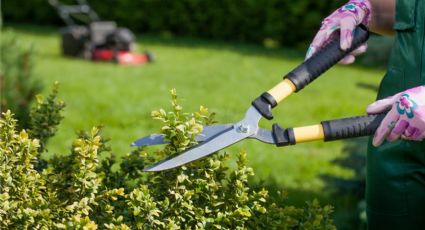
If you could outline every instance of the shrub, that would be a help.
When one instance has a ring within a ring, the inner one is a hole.
[[[11,109],[19,121],[19,127],[24,128],[29,128],[29,116],[31,103],[35,95],[41,91],[42,87],[39,81],[35,78],[32,70],[33,64],[33,51],[31,47],[23,47],[15,35],[8,33],[1,36],[0,43],[0,111],[5,112]]]
[[[55,81],[52,91],[48,97],[44,98],[40,95],[36,95],[36,104],[32,108],[30,115],[29,133],[31,137],[39,140],[40,144],[39,152],[43,152],[47,143],[48,139],[54,136],[57,130],[57,127],[60,123],[63,118],[62,113],[65,106],[64,102],[57,99],[59,83]]]
[[[334,229],[330,215],[332,208],[328,206],[322,207],[315,201],[309,203],[303,208],[289,206],[279,207],[270,197],[266,189],[255,190],[249,187],[248,180],[254,173],[252,169],[246,165],[246,156],[244,152],[239,153],[236,168],[232,169],[227,166],[229,154],[222,152],[182,167],[162,172],[148,173],[142,171],[144,167],[166,156],[170,156],[195,144],[194,137],[202,130],[202,126],[212,124],[214,114],[202,107],[196,113],[183,113],[182,108],[177,102],[177,94],[172,90],[172,111],[159,110],[152,113],[153,118],[162,122],[161,132],[165,134],[169,144],[159,150],[136,149],[121,160],[119,171],[111,168],[117,162],[113,154],[100,161],[99,156],[110,152],[107,139],[103,137],[99,127],[92,128],[90,132],[80,132],[71,147],[71,153],[67,155],[56,155],[47,161],[45,167],[38,171],[34,169],[40,156],[39,151],[40,141],[30,137],[29,133],[38,133],[40,122],[33,122],[33,127],[28,131],[16,131],[16,121],[10,112],[3,113],[3,117],[0,121],[0,218],[1,228],[70,229],[257,229]],[[55,108],[45,109],[34,109],[31,117],[40,117],[54,111],[60,115],[62,109],[54,91],[48,99],[39,104]],[[56,125],[58,116],[48,124]],[[285,199],[285,193],[281,193],[280,199]]]

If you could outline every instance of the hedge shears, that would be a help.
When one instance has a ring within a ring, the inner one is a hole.
[[[273,124],[272,130],[267,130],[259,127],[258,123],[263,117],[269,120],[273,119],[272,109],[287,97],[293,93],[298,92],[343,58],[345,56],[367,41],[369,34],[367,27],[362,24],[355,29],[353,38],[352,47],[346,50],[339,49],[340,39],[336,37],[313,56],[284,76],[283,80],[271,89],[257,97],[251,104],[242,120],[232,124],[205,126],[201,134],[194,139],[200,143],[175,156],[161,161],[144,169],[146,171],[162,171],[180,166],[207,156],[247,138],[256,139],[269,144],[274,144],[278,147],[319,140],[330,141],[365,136],[373,134],[386,114],[351,117],[333,120],[323,121],[319,124],[292,128],[283,128],[277,124]],[[163,134],[152,134],[139,139],[132,144],[132,146],[145,146],[168,143]]]

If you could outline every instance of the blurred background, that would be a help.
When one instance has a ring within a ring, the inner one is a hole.
[[[176,88],[185,111],[196,111],[201,104],[217,114],[218,123],[229,123],[239,120],[254,98],[277,83],[281,77],[302,62],[309,43],[320,26],[321,20],[346,1],[274,0],[138,0],[88,0],[90,6],[102,20],[115,21],[118,26],[127,28],[135,34],[136,52],[143,53],[147,50],[154,58],[154,62],[141,65],[121,65],[111,62],[97,62],[62,56],[60,28],[66,24],[47,0],[2,0],[1,63],[0,87],[2,99],[2,112],[7,108],[14,110],[24,127],[27,113],[35,94],[47,92],[54,81],[59,81],[61,85],[59,96],[66,102],[65,116],[58,133],[47,145],[50,154],[59,154],[69,149],[76,132],[99,124],[105,126],[105,134],[111,138],[111,145],[116,155],[123,155],[131,151],[130,143],[141,136],[159,132],[159,124],[150,118],[150,111],[169,107],[169,89]],[[329,143],[317,142],[282,148],[278,148],[253,141],[242,142],[227,149],[230,154],[246,149],[250,164],[256,172],[251,184],[267,187],[271,190],[285,190],[289,192],[289,203],[300,204],[317,197],[323,204],[332,204],[335,209],[334,218],[338,229],[365,229],[364,197],[365,153],[367,138],[348,140]],[[372,36],[369,42],[369,52],[358,59],[355,65],[347,66],[336,66],[300,93],[292,96],[274,110],[275,121],[286,127],[313,124],[325,120],[365,114],[366,105],[374,101],[380,80],[383,76],[393,40],[389,37]],[[270,128],[272,123],[262,120],[261,127]],[[62,4],[77,4],[67,0]]]

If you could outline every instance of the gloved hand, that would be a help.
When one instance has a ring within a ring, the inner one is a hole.
[[[315,53],[323,46],[327,44],[336,35],[334,32],[340,28],[340,47],[344,50],[351,47],[353,30],[361,23],[368,25],[370,21],[372,8],[369,0],[350,0],[348,3],[335,11],[329,16],[325,18],[319,31],[316,35],[307,52],[306,59],[310,58]],[[364,44],[340,61],[341,64],[349,64],[354,62],[355,56],[366,51],[368,45]]]
[[[384,140],[393,141],[401,137],[402,139],[419,141],[425,139],[425,86],[419,86],[397,94],[385,99],[379,100],[368,106],[367,111],[368,113],[373,114],[383,112],[390,109],[386,116],[381,123],[376,132],[373,141],[373,146],[380,146]]]

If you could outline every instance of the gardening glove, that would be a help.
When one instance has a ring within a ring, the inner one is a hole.
[[[373,114],[383,112],[390,109],[378,128],[373,139],[373,146],[380,146],[385,139],[390,142],[400,138],[409,140],[419,141],[425,139],[425,86],[419,86],[397,94],[388,98],[379,100],[368,106],[367,111],[368,113]]]
[[[369,0],[350,0],[348,3],[335,11],[329,16],[325,18],[319,31],[316,35],[307,52],[306,59],[310,58],[315,53],[322,47],[328,43],[336,36],[335,31],[340,29],[340,48],[343,50],[350,49],[353,38],[353,32],[357,25],[362,24],[368,25],[370,21],[372,8]],[[354,62],[355,56],[365,52],[367,48],[367,44],[364,44],[349,54],[340,61],[341,64],[350,64]]]

